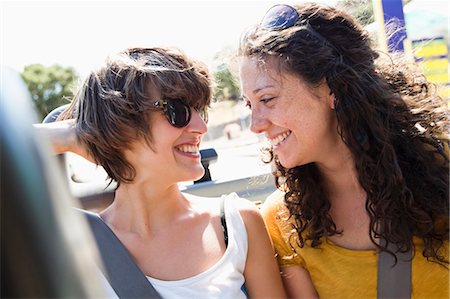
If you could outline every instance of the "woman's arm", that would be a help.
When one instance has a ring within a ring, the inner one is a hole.
[[[68,120],[58,121],[49,123],[41,124],[34,124],[35,129],[42,135],[49,139],[52,146],[53,150],[56,154],[60,154],[66,152],[72,152],[81,156],[92,162],[93,160],[88,154],[86,150],[78,141],[76,134],[76,123],[74,119],[70,119]]]
[[[256,206],[252,203],[246,201],[240,210],[243,219],[248,233],[248,253],[246,265],[244,273],[246,290],[250,298],[286,298],[278,266],[276,261],[272,244],[263,220]]]
[[[281,268],[281,274],[284,286],[286,291],[289,298],[319,298],[317,291],[315,289],[308,271],[300,266],[290,266]]]

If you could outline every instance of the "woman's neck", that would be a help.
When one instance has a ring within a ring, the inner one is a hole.
[[[144,184],[121,184],[115,193],[114,202],[106,209],[100,213],[100,216],[111,226],[118,230],[131,231],[143,236],[162,229],[182,215],[191,208],[189,203],[180,191],[177,184],[167,186]]]
[[[332,155],[330,155],[328,159],[319,163],[316,163],[324,182],[326,190],[330,196],[358,192],[360,192],[362,189],[359,183],[358,176],[355,166],[354,160],[350,152],[346,146],[342,146]]]
[[[331,206],[329,213],[338,230],[342,231],[342,234],[336,235],[328,238],[336,244],[349,249],[361,250],[372,249],[375,247],[370,238],[369,226],[370,222],[370,218],[366,210],[366,192],[359,183],[358,174],[352,156],[349,151],[343,155],[335,155],[340,158],[330,159],[329,164],[322,164],[318,165],[319,169],[321,173]]]

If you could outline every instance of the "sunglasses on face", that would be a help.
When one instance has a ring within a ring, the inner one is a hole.
[[[262,20],[260,26],[264,29],[276,30],[280,30],[288,28],[294,26],[300,17],[297,11],[294,7],[284,4],[279,4],[272,7],[267,11]]]
[[[166,117],[170,124],[175,127],[180,128],[184,127],[188,125],[190,121],[192,116],[191,111],[191,107],[179,99],[169,99],[167,100],[159,100],[153,103],[154,108],[159,108],[163,110]],[[201,109],[197,110],[200,114],[201,118],[207,123],[207,112],[205,107]]]

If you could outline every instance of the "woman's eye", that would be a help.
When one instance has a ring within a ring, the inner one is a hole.
[[[251,105],[250,101],[245,101],[245,106],[249,108],[250,109],[251,109]]]
[[[269,97],[265,98],[262,98],[260,101],[263,103],[267,103],[276,98],[274,97]]]

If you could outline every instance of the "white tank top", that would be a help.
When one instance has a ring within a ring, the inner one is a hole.
[[[228,246],[224,254],[220,260],[210,268],[204,272],[194,276],[185,279],[172,281],[164,281],[147,276],[148,279],[162,298],[170,299],[179,298],[212,298],[235,299],[246,298],[244,287],[245,280],[243,275],[245,267],[248,249],[248,245],[247,232],[243,221],[239,212],[235,206],[234,202],[240,200],[235,192],[228,195],[224,195],[224,206],[225,216],[228,232]]]

